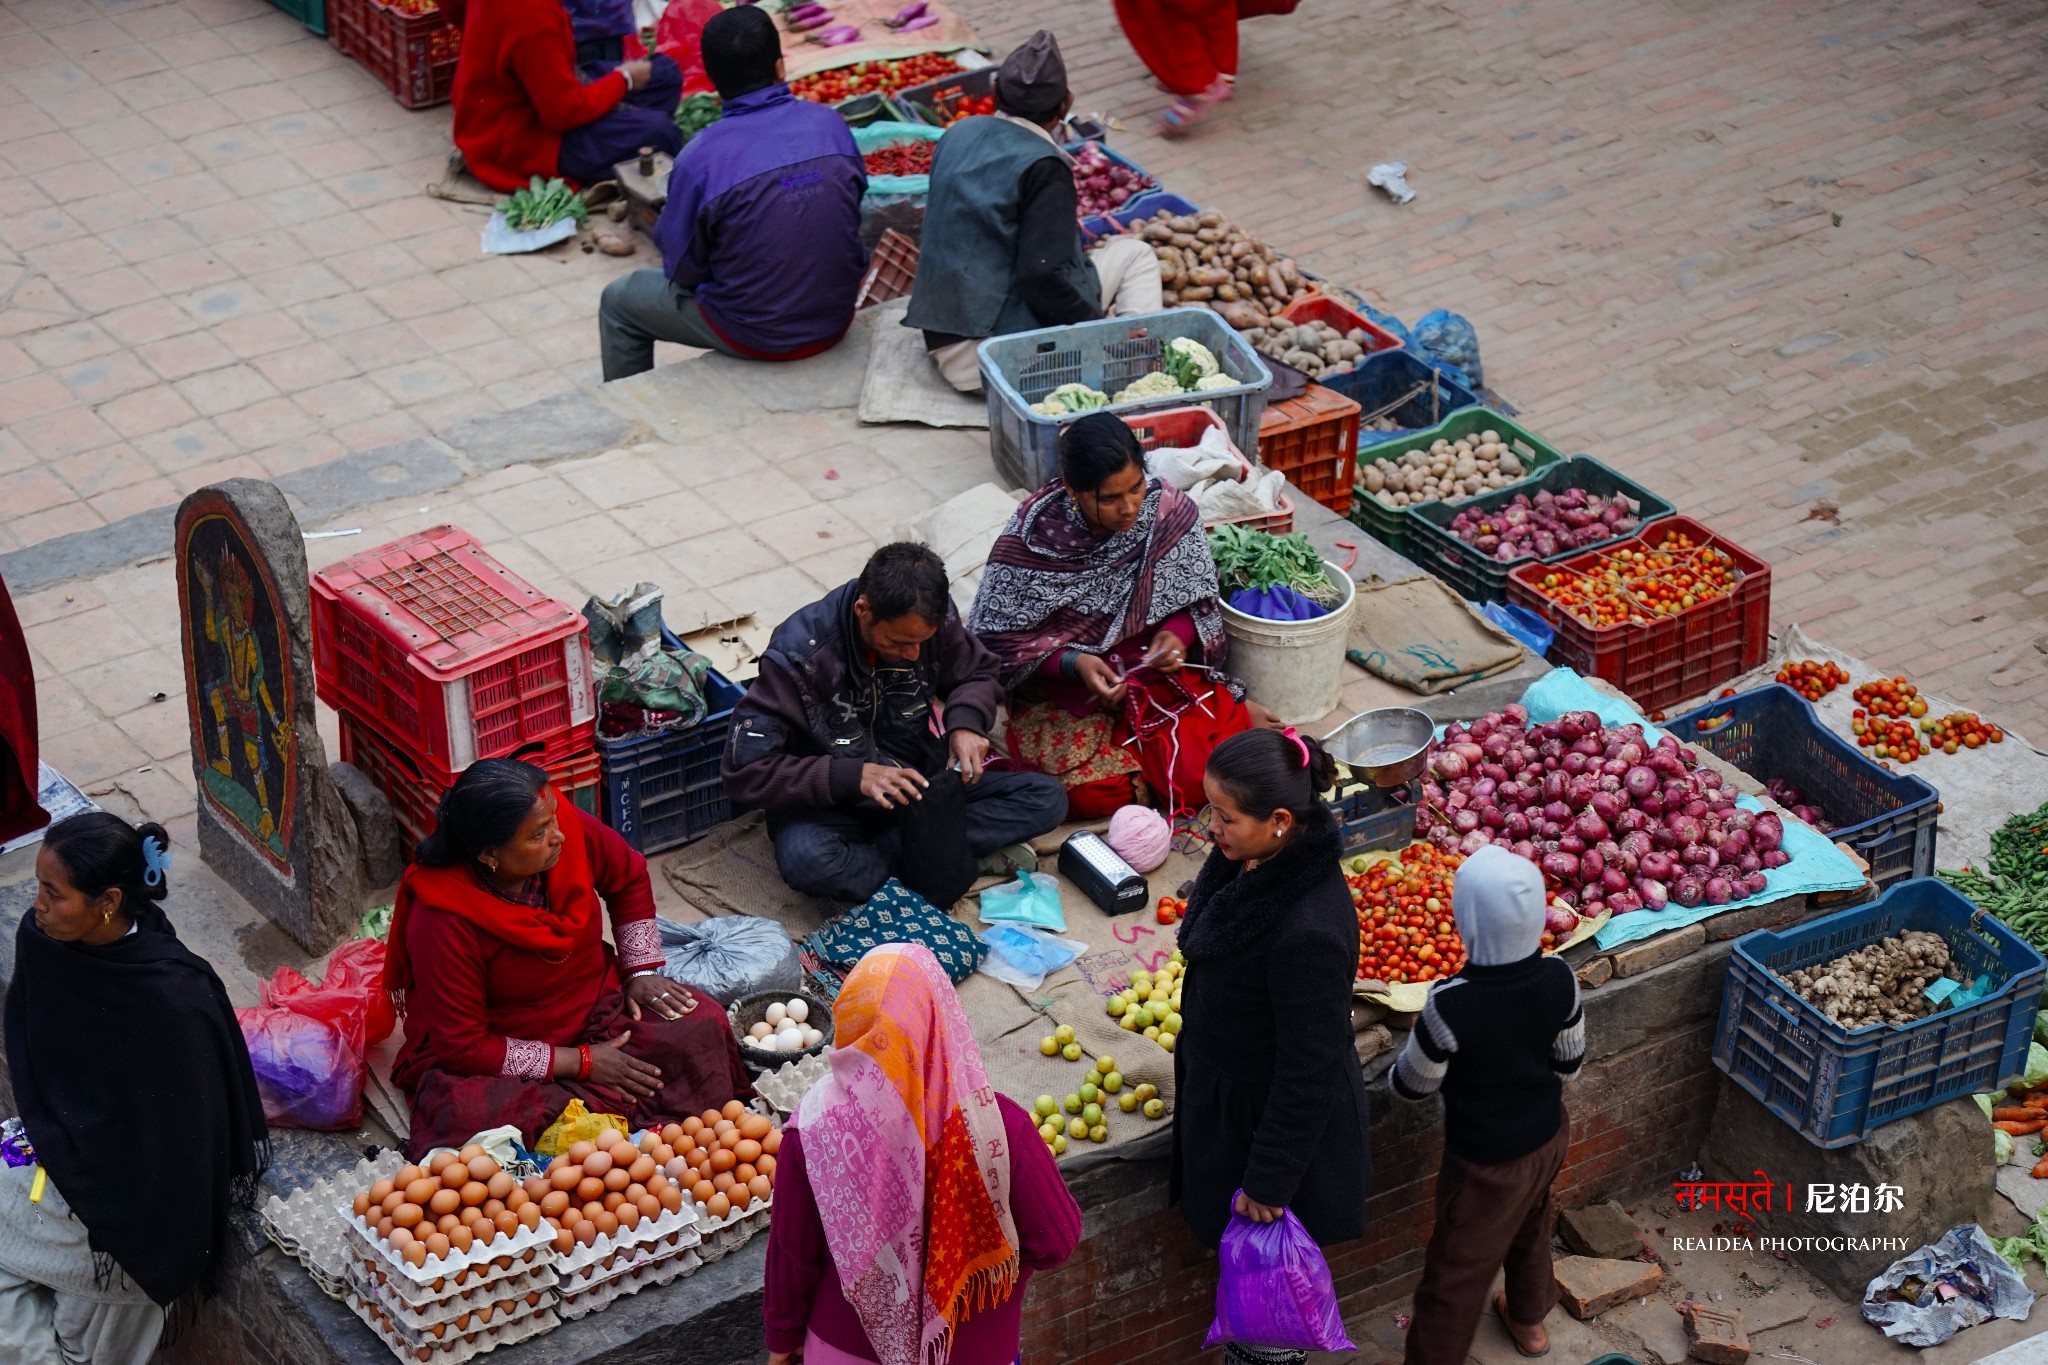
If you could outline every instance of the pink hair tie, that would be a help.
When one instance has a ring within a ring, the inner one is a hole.
[[[1295,727],[1289,725],[1282,732],[1285,737],[1295,744],[1301,755],[1304,771],[1311,767],[1311,759],[1307,745],[1300,737]]]

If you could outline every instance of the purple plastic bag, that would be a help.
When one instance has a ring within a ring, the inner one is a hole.
[[[1216,1316],[1203,1349],[1232,1341],[1268,1349],[1354,1351],[1337,1309],[1332,1278],[1323,1253],[1289,1209],[1277,1221],[1261,1224],[1234,1213],[1220,1241]]]

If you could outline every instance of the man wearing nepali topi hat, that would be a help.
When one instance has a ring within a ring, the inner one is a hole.
[[[981,390],[976,346],[990,336],[1158,310],[1163,306],[1159,266],[1150,247],[1139,239],[1117,235],[1087,249],[1078,224],[1078,198],[1069,157],[1057,133],[1072,105],[1063,58],[1054,35],[1041,29],[1004,59],[996,77],[996,114],[963,119],[948,129],[935,148],[918,268],[905,325],[923,329],[928,350],[947,381],[962,393]]]

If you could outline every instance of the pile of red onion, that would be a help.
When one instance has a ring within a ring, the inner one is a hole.
[[[1457,537],[1499,562],[1511,562],[1531,556],[1541,558],[1588,547],[1630,534],[1640,525],[1635,502],[1619,494],[1609,498],[1576,487],[1556,493],[1544,489],[1533,496],[1517,494],[1505,504],[1486,511],[1467,509],[1454,516],[1449,529]]]
[[[1091,141],[1083,144],[1075,155],[1073,170],[1079,201],[1079,216],[1084,217],[1106,214],[1121,207],[1131,198],[1144,191],[1156,188],[1156,182],[1135,170],[1111,159],[1099,144]]]
[[[1768,779],[1765,785],[1766,793],[1799,820],[1822,832],[1829,832],[1837,827],[1826,818],[1825,811],[1818,805],[1807,802],[1804,793],[1781,778]]]
[[[1525,707],[1512,705],[1464,725],[1448,725],[1424,784],[1417,832],[1443,851],[1467,854],[1497,843],[1539,864],[1556,900],[1584,915],[1727,903],[1765,890],[1764,870],[1788,863],[1780,817],[1737,808],[1735,791],[1668,735],[1651,743],[1640,724],[1606,728],[1594,711],[1569,712],[1550,722],[1530,726]],[[1561,936],[1571,931],[1570,914],[1552,906],[1548,928]]]

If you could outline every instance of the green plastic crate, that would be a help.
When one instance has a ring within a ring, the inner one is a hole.
[[[1482,430],[1493,429],[1502,435],[1524,464],[1525,477],[1495,492],[1511,494],[1546,468],[1564,459],[1563,453],[1507,417],[1486,406],[1459,409],[1435,425],[1415,432],[1399,440],[1360,449],[1356,477],[1358,483],[1350,520],[1398,553],[1406,554],[1411,507],[1390,507],[1362,488],[1364,470],[1374,459],[1394,460],[1410,449],[1426,449],[1438,439],[1454,440]],[[1471,498],[1449,504],[1462,508]]]

